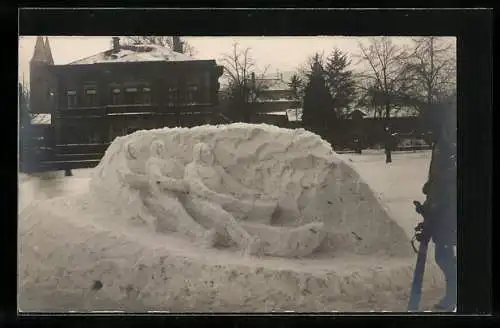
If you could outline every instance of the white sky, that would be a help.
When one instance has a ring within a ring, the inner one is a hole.
[[[294,70],[306,61],[308,57],[316,52],[323,52],[327,54],[335,47],[350,54],[355,54],[359,52],[358,42],[366,42],[368,37],[319,36],[295,37],[183,37],[183,39],[192,45],[196,50],[196,59],[216,59],[219,63],[222,55],[231,51],[233,43],[237,42],[243,48],[249,47],[258,68],[269,66],[268,72],[272,73],[278,70],[285,71]],[[65,64],[106,50],[111,48],[111,36],[48,36],[55,64]],[[36,36],[19,36],[19,78],[29,82],[29,62],[33,54]],[[411,45],[411,37],[393,37],[393,43]]]

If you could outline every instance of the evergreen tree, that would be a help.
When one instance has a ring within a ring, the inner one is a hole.
[[[356,83],[353,76],[353,71],[349,69],[351,62],[348,58],[347,55],[338,49],[334,49],[326,61],[325,70],[326,79],[329,90],[333,100],[333,109],[337,115],[347,114],[349,107],[354,101],[356,98]]]
[[[324,76],[324,71],[318,55],[316,55],[313,60],[312,70],[309,74],[309,80],[304,92],[305,92],[303,104],[303,111],[302,120],[305,125],[309,127],[315,128],[328,129],[336,119],[335,113],[332,109],[332,98],[326,84]]]

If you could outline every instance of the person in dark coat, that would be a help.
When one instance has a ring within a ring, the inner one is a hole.
[[[387,125],[384,129],[385,135],[385,139],[384,146],[386,158],[386,163],[392,163],[392,151],[393,151],[395,147],[394,142],[395,144],[395,134],[393,134],[391,128]]]
[[[433,130],[434,142],[433,156],[430,167],[428,180],[423,188],[423,192],[428,196],[424,206],[428,214],[429,222],[428,229],[435,246],[435,261],[444,274],[446,283],[446,290],[444,298],[436,305],[436,309],[452,310],[456,307],[457,261],[455,252],[457,241],[457,193],[456,186],[457,182],[456,151],[456,106],[448,106],[439,109],[439,115],[433,117],[439,122],[432,122],[434,126]]]

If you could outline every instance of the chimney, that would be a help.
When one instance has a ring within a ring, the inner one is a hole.
[[[172,40],[173,46],[173,51],[180,53],[183,53],[183,44],[180,37],[178,36],[174,36]]]
[[[118,37],[113,37],[112,40],[113,45],[113,49],[116,53],[117,52],[120,50],[120,38]]]

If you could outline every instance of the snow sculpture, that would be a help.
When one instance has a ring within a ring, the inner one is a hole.
[[[179,234],[208,247],[228,247],[235,246],[246,254],[297,257],[307,256],[316,250],[325,238],[323,218],[303,214],[304,206],[312,206],[317,192],[338,161],[330,147],[319,137],[302,129],[288,130],[266,125],[233,124],[228,126],[210,126],[139,131],[127,136],[115,139],[97,168],[90,185],[93,193],[99,201],[106,201],[124,217],[137,218],[145,222],[157,232]]]
[[[188,191],[188,187],[183,178],[183,167],[174,159],[166,157],[165,146],[161,140],[155,140],[151,146],[151,156],[146,162],[146,172],[148,177],[150,192],[145,201],[152,213],[156,213],[156,230],[165,231],[178,232],[196,241],[201,241],[204,246],[213,246],[215,230],[206,230],[188,214],[181,203],[182,196]]]
[[[143,201],[143,199],[147,197],[149,192],[148,186],[149,186],[147,177],[145,174],[141,174],[141,162],[138,158],[138,152],[135,144],[129,141],[124,148],[125,156],[124,165],[116,171],[119,181],[124,185],[126,190],[121,189],[117,189],[117,191],[122,190],[128,197],[124,201],[125,211],[132,222],[140,222],[145,223],[151,226],[155,226],[156,219],[149,212]]]
[[[232,177],[220,166],[216,164],[213,152],[209,145],[204,143],[199,143],[194,146],[193,162],[186,166],[185,180],[189,187],[190,193],[186,200],[186,206],[202,220],[209,220],[216,223],[218,235],[228,236],[239,245],[243,246],[246,253],[251,254],[261,253],[279,256],[307,256],[318,247],[324,237],[322,223],[312,223],[295,228],[283,227],[272,227],[266,224],[238,222],[236,216],[241,220],[251,217],[251,212],[255,209],[262,214],[267,212],[268,218],[264,218],[264,221],[271,221],[271,216],[277,208],[278,203],[275,199],[267,198],[259,192],[246,187]],[[222,189],[226,193],[221,193]]]

